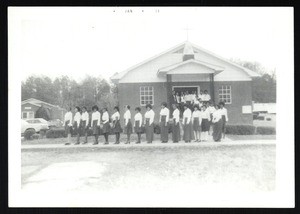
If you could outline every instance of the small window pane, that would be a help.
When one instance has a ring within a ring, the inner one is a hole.
[[[140,105],[146,105],[148,103],[152,104],[154,103],[153,88],[152,86],[143,86],[141,87],[140,88]]]
[[[222,101],[226,103],[231,103],[231,86],[229,85],[224,85],[226,86],[221,86],[219,89],[219,97],[220,101]]]

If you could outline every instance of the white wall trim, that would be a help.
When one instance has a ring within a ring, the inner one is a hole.
[[[172,90],[173,92],[174,88],[192,88],[197,87],[197,94],[200,94],[200,86],[199,85],[195,85],[191,86],[192,85],[184,86],[186,85],[183,85],[179,86],[172,86]]]

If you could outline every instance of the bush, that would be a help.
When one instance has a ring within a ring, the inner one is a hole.
[[[276,134],[276,129],[273,127],[257,127],[256,133],[262,135],[272,135]]]
[[[46,133],[46,138],[61,138],[66,137],[65,133],[65,129],[63,128],[53,128],[49,130]]]
[[[24,139],[27,140],[31,140],[33,135],[36,133],[34,129],[29,129],[25,131],[24,134]]]
[[[226,134],[239,135],[251,135],[255,134],[255,127],[252,125],[226,125]]]

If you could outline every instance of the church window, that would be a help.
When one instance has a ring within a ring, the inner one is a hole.
[[[219,101],[223,101],[226,104],[231,104],[232,100],[231,90],[231,86],[227,85],[224,85],[220,87],[219,90]]]
[[[146,106],[144,105],[149,104],[153,105],[154,103],[154,90],[152,86],[143,86],[141,87],[140,88],[140,105],[142,106]]]

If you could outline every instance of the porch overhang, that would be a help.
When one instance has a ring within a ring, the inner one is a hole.
[[[166,75],[176,75],[180,74],[184,75],[195,74],[211,74],[215,75],[223,71],[225,68],[218,66],[202,62],[197,60],[192,59],[166,67],[162,68],[158,70],[157,75],[165,76]]]

